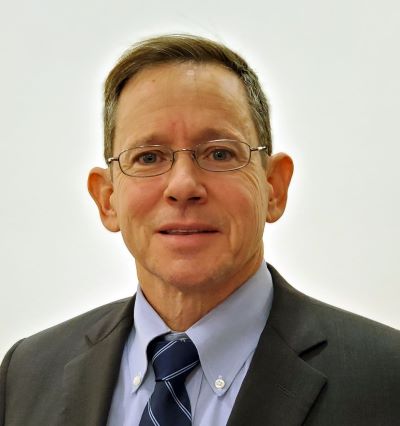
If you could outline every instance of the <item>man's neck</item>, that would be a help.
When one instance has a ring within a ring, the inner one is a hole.
[[[138,277],[142,291],[148,302],[168,326],[171,330],[178,331],[185,331],[198,321],[227,298],[250,278],[258,269],[263,259],[251,259],[246,268],[242,268],[233,275],[225,278],[224,282],[210,281],[201,285],[184,287],[164,282],[144,269],[137,266]]]

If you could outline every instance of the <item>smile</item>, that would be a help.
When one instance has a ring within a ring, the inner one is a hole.
[[[170,229],[172,230],[168,230],[160,231],[160,232],[165,235],[184,235],[201,234],[214,233],[217,231],[211,230],[206,230],[188,229]]]

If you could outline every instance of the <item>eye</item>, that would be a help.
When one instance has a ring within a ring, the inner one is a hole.
[[[138,148],[132,150],[131,154],[130,163],[135,166],[142,166],[157,165],[164,161],[169,161],[169,153],[161,149],[148,149]]]
[[[135,160],[141,162],[139,163],[148,164],[152,164],[156,162],[157,162],[158,158],[157,153],[153,152],[145,152],[147,153],[143,153],[136,158]]]
[[[228,161],[232,159],[234,155],[234,154],[231,150],[223,148],[215,148],[217,149],[213,149],[210,154],[209,154],[212,160],[219,161]]]

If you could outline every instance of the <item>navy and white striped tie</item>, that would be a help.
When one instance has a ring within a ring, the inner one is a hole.
[[[156,382],[154,391],[145,407],[139,426],[188,426],[192,425],[191,409],[188,395],[184,383],[187,376],[196,366],[199,362],[199,357],[195,346],[189,338],[169,341],[154,341],[149,345],[148,354],[154,369]]]

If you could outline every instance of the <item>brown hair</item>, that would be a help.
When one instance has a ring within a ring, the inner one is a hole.
[[[116,113],[119,97],[126,83],[140,71],[145,68],[160,64],[192,61],[196,63],[214,63],[223,65],[233,71],[243,83],[247,96],[253,121],[258,135],[259,143],[267,148],[268,155],[272,153],[272,145],[268,103],[257,76],[242,57],[225,46],[214,41],[199,36],[178,34],[171,34],[147,39],[135,44],[123,54],[106,79],[104,91],[104,155],[106,159],[113,155],[113,144],[116,122]]]

